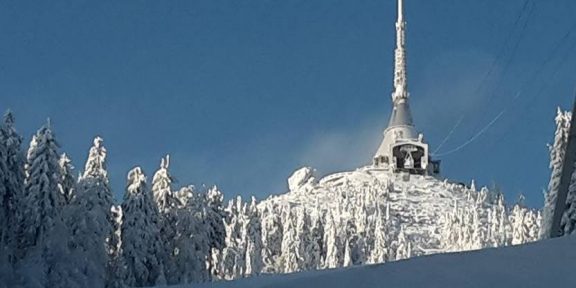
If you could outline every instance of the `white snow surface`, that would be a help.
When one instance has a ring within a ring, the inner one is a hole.
[[[440,288],[451,287],[467,288],[504,287],[508,288],[519,287],[571,287],[576,281],[576,275],[573,268],[576,264],[576,236],[563,238],[516,246],[484,250],[419,257],[390,263],[348,268],[270,276],[262,276],[233,281],[192,285],[196,288],[212,287],[217,288],[263,288],[272,287],[276,288],[289,287],[309,288],[328,287],[332,288],[414,287]],[[177,287],[185,288],[193,286],[182,285]]]

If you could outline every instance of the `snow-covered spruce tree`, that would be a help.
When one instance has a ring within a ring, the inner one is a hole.
[[[491,229],[494,229],[492,234],[494,238],[493,241],[495,243],[495,247],[499,247],[509,245],[511,242],[511,235],[509,235],[508,230],[509,223],[506,210],[504,197],[503,194],[499,194],[495,197],[497,197],[496,203],[493,207],[493,215],[494,217]]]
[[[462,226],[460,216],[460,211],[456,205],[452,211],[447,211],[443,217],[443,221],[444,225],[442,229],[441,236],[441,240],[444,250],[448,252],[458,251],[459,247],[458,246],[460,235],[460,230]],[[390,260],[394,260],[391,256]]]
[[[124,265],[122,254],[122,243],[121,239],[123,214],[121,205],[113,205],[111,208],[111,212],[113,227],[113,233],[108,242],[109,251],[109,268],[107,272],[107,287],[112,288],[124,288],[124,280],[126,277],[126,268]]]
[[[348,239],[347,239],[344,245],[344,254],[343,267],[349,267],[353,265],[352,260],[352,254],[351,250],[352,248],[350,247],[351,245]]]
[[[246,267],[244,272],[245,276],[251,276],[259,274],[262,270],[263,266],[262,257],[262,251],[261,220],[257,205],[256,199],[253,196],[251,202],[247,209],[247,213],[246,213],[242,228],[242,236],[246,245],[246,256],[245,263]]]
[[[487,227],[488,231],[487,238],[486,247],[498,247],[502,246],[505,242],[503,242],[503,238],[500,231],[502,217],[500,215],[504,212],[499,211],[502,209],[498,206],[488,208],[487,223]]]
[[[564,213],[561,220],[561,228],[565,235],[570,235],[576,232],[576,170],[571,176],[571,180],[567,197],[566,204],[564,209]],[[574,165],[576,166],[576,162]]]
[[[234,278],[244,277],[246,265],[245,261],[246,257],[246,239],[243,237],[242,232],[243,223],[246,221],[246,215],[248,211],[246,202],[244,202],[240,196],[238,196],[232,206],[232,210],[229,210],[232,215],[236,215],[231,219],[230,225],[232,229],[230,229],[231,233],[231,237],[235,242],[234,247],[236,248],[235,263],[233,270]]]
[[[471,215],[472,219],[471,220],[471,227],[472,231],[471,233],[470,242],[467,246],[468,250],[476,250],[484,248],[485,236],[484,225],[481,221],[481,217],[480,215],[481,211],[481,207],[477,207],[472,211]]]
[[[369,263],[373,264],[378,263],[384,263],[388,261],[389,239],[388,233],[387,220],[379,208],[376,215],[374,239],[374,245],[369,259]]]
[[[246,212],[245,205],[239,195],[234,202],[234,200],[229,201],[226,211],[229,216],[225,224],[226,233],[225,246],[219,256],[216,277],[220,279],[232,280],[244,276],[245,268],[245,261],[246,257],[245,252],[246,244],[242,236],[242,221],[245,217],[242,215]]]
[[[24,212],[21,208],[24,196],[24,155],[21,150],[22,138],[17,132],[14,126],[15,118],[9,110],[4,116],[3,122],[0,126],[0,182],[0,211],[4,211],[0,217],[0,247],[4,247],[3,255],[7,261],[13,264],[20,259],[16,256],[23,254],[16,251],[18,242],[19,224],[21,223],[19,216],[22,216]]]
[[[226,232],[224,224],[224,220],[228,217],[224,210],[223,203],[224,196],[219,190],[217,186],[214,186],[205,193],[204,221],[207,236],[206,237],[208,241],[209,254],[215,253],[219,254],[225,245]],[[217,264],[213,261],[212,257],[208,257],[207,263],[209,272],[214,270]]]
[[[542,212],[540,211],[536,211],[534,217],[535,225],[530,226],[532,227],[530,231],[531,238],[533,242],[541,239],[540,234],[540,232],[542,228]]]
[[[187,186],[180,189],[175,195],[182,206],[178,208],[178,220],[176,223],[176,236],[173,240],[175,248],[173,258],[176,270],[168,273],[167,278],[168,282],[172,281],[171,278],[175,276],[178,283],[189,283],[194,281],[196,273],[199,269],[196,256],[196,251],[194,243],[194,235],[197,235],[197,222],[195,214],[191,208],[196,197],[193,186]]]
[[[316,266],[312,261],[310,253],[312,243],[311,232],[311,225],[312,225],[310,216],[306,209],[302,208],[297,210],[296,221],[296,236],[298,240],[298,253],[297,251],[298,258],[297,260],[300,271],[305,271],[310,270]]]
[[[10,259],[13,253],[13,248],[9,246],[9,241],[13,236],[9,225],[12,217],[11,212],[11,203],[13,200],[13,196],[9,194],[6,188],[6,178],[8,173],[6,160],[7,156],[7,151],[3,134],[0,132],[0,287],[8,287],[10,282],[12,282],[11,276],[13,273],[13,268]]]
[[[401,226],[400,231],[400,232],[397,237],[397,240],[392,243],[392,246],[396,253],[395,254],[396,259],[394,260],[400,260],[407,259],[411,257],[411,244],[407,238],[405,236],[404,230]]]
[[[476,195],[476,205],[474,215],[474,233],[473,237],[474,241],[472,249],[481,249],[485,247],[489,247],[490,240],[489,239],[489,226],[488,215],[489,211],[488,207],[490,206],[489,199],[490,192],[487,188],[483,187]],[[471,193],[476,193],[476,188],[473,180],[470,190]]]
[[[324,235],[324,241],[326,249],[326,255],[324,265],[323,264],[324,269],[341,267],[343,259],[340,250],[341,247],[336,220],[335,220],[332,211],[327,211],[326,215]]]
[[[176,226],[176,236],[174,240],[174,250],[173,259],[176,269],[174,272],[175,278],[178,283],[187,283],[207,281],[209,273],[206,263],[209,253],[206,227],[204,223],[203,211],[205,210],[204,196],[194,190],[194,186],[182,187],[176,195],[182,205],[178,210]]]
[[[128,173],[128,182],[122,206],[123,217],[121,227],[122,255],[126,271],[124,285],[136,287],[152,286],[156,284],[162,274],[162,265],[160,257],[161,246],[158,228],[158,212],[156,208],[150,192],[147,188],[145,175],[138,166]]]
[[[25,191],[26,195],[25,200],[25,210],[22,226],[21,248],[25,249],[38,244],[42,244],[52,230],[55,221],[61,220],[61,209],[64,203],[64,200],[59,188],[60,176],[59,156],[57,151],[59,147],[54,138],[50,126],[46,125],[39,130],[33,137],[27,154],[26,169]]]
[[[175,242],[177,234],[176,228],[178,220],[178,210],[181,205],[179,200],[174,194],[172,190],[172,178],[168,170],[169,166],[169,155],[161,160],[160,168],[154,175],[152,182],[152,194],[160,216],[159,223],[159,228],[162,245],[160,248],[164,250],[161,253],[165,276],[168,284],[178,284],[179,279],[174,255],[176,250]]]
[[[161,163],[159,168],[154,175],[152,182],[152,193],[154,197],[155,202],[159,212],[163,214],[174,210],[181,205],[179,200],[174,194],[172,190],[172,185],[173,179],[168,170],[170,162],[169,154],[166,157],[161,159]]]
[[[270,274],[277,273],[281,273],[281,267],[278,266],[280,256],[282,252],[282,239],[283,229],[280,216],[280,213],[277,213],[272,203],[268,202],[265,207],[262,213],[262,236],[263,248],[262,255],[264,267],[262,271],[264,273]]]
[[[111,242],[114,237],[114,218],[112,214],[113,198],[106,170],[106,158],[107,152],[100,137],[95,137],[85,165],[85,169],[78,183],[75,196],[71,198],[67,222],[71,230],[71,245],[75,256],[85,260],[78,263],[80,269],[90,281],[91,287],[104,287],[108,281],[113,282],[112,252],[116,250]],[[74,186],[69,183],[62,183],[63,191],[72,190]],[[70,165],[64,156],[60,166],[65,167]],[[66,177],[62,176],[62,180],[71,181],[71,176]],[[64,192],[64,196],[69,194]],[[61,169],[66,171],[69,169]]]
[[[25,258],[19,264],[21,274],[26,286],[65,287],[78,287],[87,286],[86,280],[78,269],[78,259],[71,257],[68,247],[69,232],[64,222],[62,212],[65,201],[60,189],[60,172],[58,146],[49,124],[40,129],[32,139],[27,155],[25,189],[26,197],[23,206],[26,212],[22,216],[20,246],[21,251],[26,251]]]
[[[513,207],[512,212],[510,216],[510,222],[512,226],[512,231],[513,229],[511,244],[514,245],[525,244],[528,240],[528,227],[525,226],[525,220],[526,208],[519,203]]]
[[[358,209],[355,210],[355,225],[357,233],[355,241],[353,246],[352,255],[354,265],[360,265],[364,264],[368,261],[369,253],[369,246],[372,241],[373,233],[372,235],[373,230],[368,228],[369,224],[369,217],[365,200],[365,197],[359,197],[359,204],[357,204]]]
[[[283,213],[283,228],[282,249],[282,253],[280,258],[280,262],[283,268],[283,273],[291,273],[301,271],[299,259],[299,249],[301,242],[299,238],[298,239],[299,234],[297,230],[296,216],[295,213],[304,213],[299,211],[294,211],[290,206],[285,206]]]
[[[522,195],[519,200],[510,211],[509,220],[511,232],[511,239],[510,241],[511,245],[517,245],[532,242],[539,240],[540,218],[540,212],[527,208],[524,204],[524,198]]]
[[[364,237],[364,230],[365,224],[363,224],[366,220],[365,221],[366,213],[360,216],[364,218],[360,220],[361,219],[356,218],[348,219],[346,226],[347,239],[349,251],[350,261],[350,265],[360,265],[366,263],[366,247]],[[360,230],[356,223],[361,223],[362,227]]]
[[[571,119],[572,116],[570,112],[563,112],[558,108],[555,120],[556,124],[556,130],[553,145],[549,146],[550,158],[550,166],[551,172],[550,181],[545,196],[545,204],[543,210],[543,223],[541,231],[541,237],[545,238],[549,237],[551,228],[551,223],[554,212],[559,187],[563,164],[563,161],[567,145]]]
[[[358,237],[355,223],[355,219],[348,218],[344,226],[342,238],[344,240],[344,244],[343,248],[344,252],[344,258],[343,267],[348,267],[354,265],[353,252],[356,248],[356,241]]]
[[[321,269],[322,267],[323,258],[325,257],[325,246],[323,241],[324,231],[324,224],[322,223],[323,215],[317,212],[313,216],[312,225],[309,238],[310,242],[307,250],[310,265],[309,269],[314,270]]]
[[[59,162],[61,178],[60,181],[60,186],[61,192],[64,196],[65,204],[70,204],[75,195],[76,191],[76,186],[77,182],[73,172],[74,168],[72,165],[72,162],[68,156],[65,153],[61,155]]]

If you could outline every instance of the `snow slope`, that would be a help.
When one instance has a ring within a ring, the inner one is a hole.
[[[365,166],[354,171],[333,174],[316,181],[310,174],[300,181],[291,178],[290,192],[260,202],[261,207],[271,204],[279,206],[289,203],[292,208],[301,207],[313,211],[330,211],[345,224],[348,218],[369,217],[379,209],[385,210],[387,220],[392,225],[389,235],[391,241],[396,240],[401,229],[411,246],[410,256],[420,256],[438,253],[477,249],[529,242],[536,240],[539,229],[539,220],[535,219],[537,212],[524,210],[525,215],[520,219],[526,227],[520,240],[514,243],[515,231],[512,213],[503,206],[507,203],[498,200],[496,195],[485,189],[477,192],[475,187],[466,187],[462,184],[452,183],[432,177],[403,174],[393,174],[388,171]],[[363,215],[353,215],[363,208]],[[302,182],[299,188],[293,182]]]
[[[415,257],[441,253],[465,251],[521,244],[537,240],[540,229],[540,212],[523,207],[520,203],[512,208],[506,206],[502,195],[483,188],[477,191],[472,183],[469,187],[433,177],[396,173],[373,167],[365,167],[352,171],[333,174],[317,180],[310,167],[297,170],[288,181],[290,191],[281,195],[272,196],[258,203],[254,200],[248,203],[239,198],[230,202],[227,209],[225,248],[219,253],[212,254],[215,264],[215,279],[232,280],[262,274],[287,274],[297,272],[384,263]]]
[[[295,287],[304,288],[328,287],[333,288],[347,287],[362,288],[385,287],[421,287],[434,288],[457,287],[461,288],[486,287],[572,287],[576,281],[576,274],[574,270],[576,263],[576,237],[571,237],[549,240],[530,244],[494,249],[420,257],[391,263],[341,269],[298,273],[286,275],[264,276],[228,282],[211,283],[202,285],[194,285],[194,287],[235,288]],[[178,286],[183,288],[192,286]]]

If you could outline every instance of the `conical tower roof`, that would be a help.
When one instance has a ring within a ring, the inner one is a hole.
[[[398,0],[398,16],[396,24],[396,41],[395,58],[394,81],[394,91],[392,95],[393,108],[389,122],[384,134],[384,138],[382,143],[375,156],[375,157],[390,156],[389,148],[391,144],[399,138],[408,139],[418,139],[418,134],[415,129],[409,102],[409,95],[407,87],[406,54],[406,22],[404,18],[403,0]]]
[[[403,0],[398,0],[398,18],[396,24],[396,38],[395,61],[394,84],[394,91],[392,95],[393,104],[393,109],[388,128],[396,126],[413,126],[413,122],[410,108],[408,103],[409,95],[407,88],[406,54],[406,40],[405,36],[406,32],[406,23],[404,19]]]

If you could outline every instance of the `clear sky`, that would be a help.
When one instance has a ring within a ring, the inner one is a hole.
[[[63,151],[70,155],[76,167],[82,169],[93,137],[101,134],[109,151],[109,171],[116,197],[122,197],[127,170],[141,164],[150,178],[164,154],[172,154],[171,171],[180,184],[217,184],[228,197],[256,195],[260,199],[286,190],[286,178],[297,168],[307,164],[317,169],[319,175],[353,169],[371,161],[389,117],[391,102],[396,0],[308,0],[84,1],[4,1],[0,1],[0,109],[13,109],[18,128],[27,140],[50,117]],[[547,144],[552,142],[556,107],[570,108],[576,83],[576,19],[576,0],[531,0],[524,10],[525,0],[406,0],[409,91],[416,124],[434,150],[463,114],[463,121],[442,150],[447,151],[463,143],[506,108],[504,115],[483,136],[459,152],[441,158],[445,177],[467,183],[476,178],[477,186],[497,183],[510,201],[525,193],[528,205],[540,207],[549,176]]]

